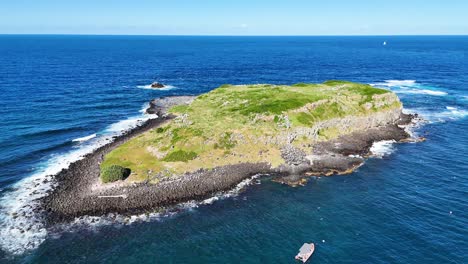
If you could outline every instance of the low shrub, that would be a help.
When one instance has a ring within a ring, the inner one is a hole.
[[[117,165],[111,165],[103,168],[101,168],[101,172],[100,176],[101,180],[103,183],[114,182],[119,180],[123,180],[129,176],[130,174],[130,169]]]

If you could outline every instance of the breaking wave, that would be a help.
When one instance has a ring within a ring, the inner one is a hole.
[[[426,89],[406,89],[408,90],[403,90],[395,91],[396,93],[400,93],[400,94],[404,93],[409,94],[421,94],[437,96],[443,96],[447,95],[447,92],[430,90]]]
[[[72,140],[72,142],[84,142],[94,138],[98,135],[97,134],[93,134],[88,136],[77,138]]]
[[[370,153],[371,152],[373,157],[382,158],[391,154],[395,151],[395,147],[394,144],[397,141],[393,140],[384,140],[382,141],[378,141],[373,143],[370,149]]]
[[[378,87],[387,88],[391,89],[394,92],[400,94],[416,94],[436,96],[445,96],[449,94],[444,91],[439,90],[434,87],[423,85],[418,83],[414,80],[387,80],[387,81],[375,83],[371,83],[370,85]]]
[[[387,80],[383,83],[386,85],[391,87],[396,86],[411,86],[415,84],[416,84],[416,80]]]
[[[468,116],[468,111],[464,109],[460,109],[456,107],[446,106],[445,109],[437,110],[422,108],[406,109],[406,111],[417,113],[426,121],[430,123],[441,123],[451,121],[459,120]]]
[[[17,255],[36,248],[46,239],[48,233],[44,224],[44,220],[39,212],[40,206],[39,199],[47,195],[47,192],[55,187],[53,176],[58,173],[63,169],[68,168],[71,163],[81,159],[87,154],[104,145],[112,141],[114,136],[117,136],[134,128],[153,118],[157,118],[157,115],[142,115],[123,120],[111,125],[103,132],[98,136],[95,134],[72,141],[83,143],[78,147],[65,154],[58,154],[52,157],[38,168],[34,174],[24,179],[5,189],[0,199],[0,242],[0,249],[10,254]]]
[[[398,94],[410,94],[436,96],[440,97],[448,95],[448,92],[439,87],[435,87],[422,84],[414,80],[387,80],[383,82],[371,83],[372,86],[389,89]],[[419,107],[409,109],[405,107],[405,111],[417,113],[426,121],[430,123],[443,122],[458,120],[466,117],[468,114],[467,110],[459,107],[447,106],[442,109],[427,108]],[[461,95],[461,100],[466,100],[468,96]]]
[[[200,201],[193,200],[178,204],[161,211],[128,216],[115,213],[111,213],[101,216],[84,216],[76,218],[73,222],[64,224],[57,225],[51,232],[58,238],[62,232],[73,232],[74,230],[85,229],[96,229],[103,226],[114,225],[131,225],[137,223],[156,221],[161,221],[164,219],[172,217],[182,212],[191,211],[201,206],[213,204],[214,202],[239,195],[247,186],[254,184],[260,184],[258,178],[262,175],[255,175],[253,177],[243,180],[232,189],[225,192],[220,192],[207,199]]]

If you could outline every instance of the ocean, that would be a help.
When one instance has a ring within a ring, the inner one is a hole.
[[[23,35],[0,35],[0,210],[0,263],[293,263],[295,255],[303,242],[316,242],[316,251],[309,263],[468,263],[468,85],[468,36],[252,37]],[[148,118],[143,111],[150,99],[163,96],[200,94],[226,84],[322,82],[331,78],[366,83],[397,92],[407,112],[419,114],[426,120],[412,131],[426,138],[426,142],[401,144],[386,142],[373,146],[374,156],[351,175],[312,178],[306,186],[295,188],[271,182],[268,176],[252,179],[236,189],[200,203],[188,202],[153,217],[137,216],[118,223],[110,223],[100,218],[87,218],[50,230],[44,229],[41,219],[34,211],[37,201],[52,185],[44,178],[59,171],[114,136]],[[160,91],[147,88],[154,80],[170,86]],[[17,211],[26,205],[30,209]]]

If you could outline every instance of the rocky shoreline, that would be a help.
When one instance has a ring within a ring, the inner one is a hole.
[[[304,184],[306,177],[313,175],[325,175],[349,173],[362,164],[368,154],[373,142],[385,140],[405,141],[410,137],[401,126],[411,123],[415,116],[401,113],[399,120],[395,123],[349,134],[334,140],[316,143],[312,154],[306,154],[290,145],[283,148],[282,155],[286,163],[277,168],[273,168],[267,163],[245,163],[220,167],[209,170],[201,169],[195,172],[183,174],[156,184],[143,183],[133,184],[116,183],[103,186],[99,182],[100,164],[107,153],[130,139],[158,126],[174,117],[167,113],[167,109],[174,105],[191,102],[194,97],[186,96],[154,99],[146,112],[150,114],[157,114],[158,118],[149,120],[142,125],[116,138],[110,143],[99,148],[82,159],[71,164],[68,169],[64,169],[54,177],[58,186],[40,201],[48,224],[71,221],[77,217],[87,215],[98,216],[110,213],[118,213],[126,215],[130,215],[153,211],[159,208],[191,200],[198,200],[207,198],[220,191],[230,190],[241,181],[258,174],[270,174],[275,175],[275,181],[291,185],[297,185]]]

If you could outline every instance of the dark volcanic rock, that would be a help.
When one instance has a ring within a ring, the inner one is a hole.
[[[386,125],[388,126],[379,127],[357,132],[342,136],[334,140],[320,142],[314,145],[313,152],[307,156],[308,162],[297,163],[304,158],[300,152],[296,152],[292,150],[283,151],[282,156],[287,162],[289,166],[281,166],[275,171],[281,175],[277,177],[273,180],[294,186],[299,185],[303,185],[305,182],[304,178],[311,175],[319,176],[321,175],[344,174],[351,173],[365,161],[364,158],[370,154],[370,149],[373,143],[377,141],[388,140],[403,141],[410,136],[403,129],[396,125]],[[410,120],[404,124],[411,122]]]
[[[158,82],[154,82],[151,84],[151,88],[163,88],[166,86],[163,84]]]
[[[155,114],[159,116],[164,116],[167,111],[170,107],[186,103],[189,103],[194,100],[195,96],[175,96],[173,97],[163,97],[154,99],[150,101],[149,106],[146,110],[147,115],[148,114]]]
[[[399,141],[408,137],[407,133],[397,125],[378,127],[346,135],[334,140],[314,144],[312,153],[307,153],[291,145],[284,147],[281,151],[286,163],[278,168],[273,168],[267,163],[245,163],[220,167],[209,170],[202,169],[162,181],[157,184],[140,183],[131,185],[125,184],[106,185],[105,188],[95,188],[99,178],[100,170],[99,166],[105,155],[128,140],[160,125],[174,117],[167,113],[167,109],[175,105],[191,102],[195,98],[190,96],[158,98],[150,102],[150,107],[145,111],[150,114],[158,114],[158,118],[149,120],[139,127],[119,137],[70,165],[68,169],[63,170],[55,176],[57,187],[47,196],[41,199],[42,211],[46,213],[48,224],[73,220],[76,217],[87,215],[101,215],[109,213],[136,214],[150,211],[162,207],[195,199],[203,199],[209,197],[218,192],[230,189],[243,180],[257,174],[271,174],[281,176],[274,180],[289,184],[303,184],[305,175],[325,175],[349,173],[365,161],[362,156],[368,155],[373,142],[383,140],[394,140]],[[411,122],[411,118],[402,115],[401,124]],[[105,197],[116,195],[120,197]]]
[[[418,119],[418,114],[404,114],[403,112],[400,116],[400,118],[397,123],[397,125],[406,125],[412,122],[412,120],[417,119]]]
[[[287,164],[292,165],[298,165],[307,162],[306,155],[306,153],[290,144],[284,146],[281,150],[281,154],[282,158],[286,161]]]

